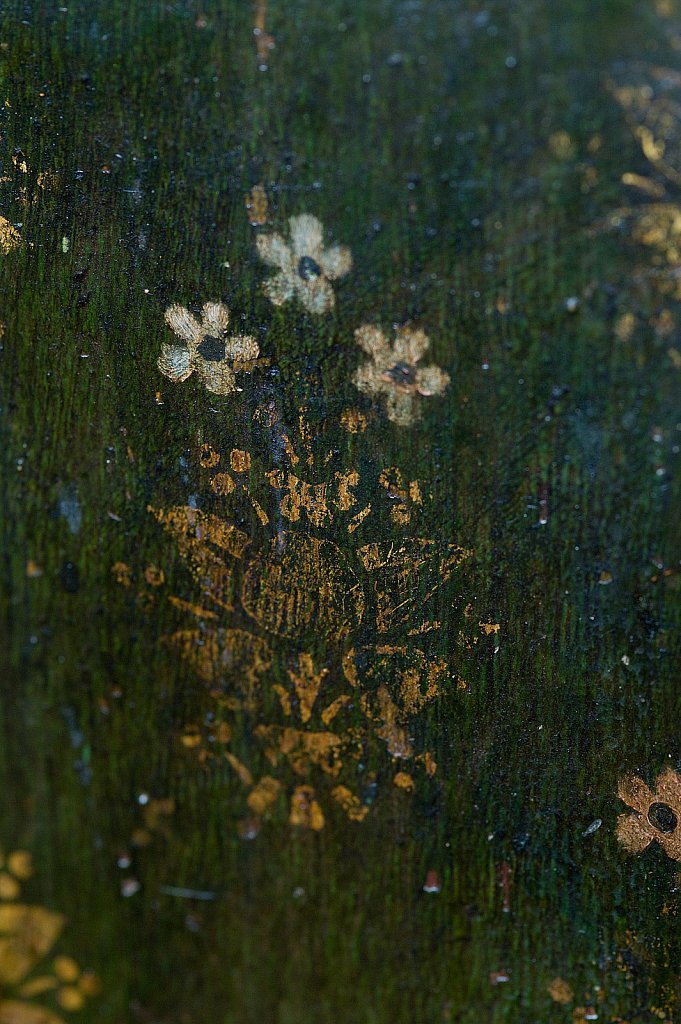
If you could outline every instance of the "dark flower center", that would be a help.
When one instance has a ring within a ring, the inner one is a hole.
[[[298,266],[298,273],[301,278],[306,281],[310,281],[322,276],[322,271],[318,263],[309,256],[304,256],[300,258]]]
[[[211,335],[206,335],[199,345],[197,351],[202,358],[208,361],[222,361],[225,357],[225,345],[224,341]]]
[[[654,828],[663,833],[668,834],[674,832],[678,824],[677,816],[670,806],[664,803],[653,803],[648,810],[648,819],[650,823]]]
[[[383,377],[399,387],[409,388],[415,383],[416,375],[416,369],[414,365],[402,362],[398,362],[384,371]]]

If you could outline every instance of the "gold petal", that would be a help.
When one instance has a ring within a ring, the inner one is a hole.
[[[677,826],[673,833],[668,834],[662,833],[656,833],[656,837],[659,842],[669,857],[675,860],[681,860],[681,827]]]
[[[157,366],[161,373],[173,382],[183,382],[189,378],[193,370],[190,352],[185,346],[180,346],[164,344],[157,362]]]
[[[450,381],[449,375],[438,367],[433,365],[416,370],[415,378],[415,386],[418,393],[423,396],[427,397],[442,394],[448,385]]]
[[[190,344],[198,345],[202,339],[203,335],[199,321],[184,307],[176,304],[166,309],[164,316],[167,324],[177,335]]]
[[[290,246],[286,243],[281,235],[277,233],[266,235],[258,235],[256,242],[256,247],[259,255],[262,260],[269,265],[276,267],[283,271],[290,271],[292,268],[292,254]]]
[[[258,814],[264,814],[277,799],[282,787],[280,782],[271,776],[263,776],[252,789],[247,798],[247,802],[252,811]]]
[[[394,347],[394,354],[396,361],[402,362],[412,365],[416,364],[423,356],[429,347],[430,343],[429,339],[423,330],[403,327],[397,329]]]
[[[54,990],[59,984],[59,980],[52,975],[42,975],[34,978],[20,987],[19,993],[22,997],[31,999],[50,991]]]
[[[0,899],[5,900],[16,900],[20,894],[21,889],[19,881],[13,877],[7,871],[0,871]]]
[[[394,362],[392,351],[383,331],[375,325],[365,324],[354,331],[357,344],[374,359],[381,368],[391,366]]]
[[[296,788],[291,797],[289,824],[319,831],[324,827],[325,821],[323,813],[320,806],[315,798],[315,791],[311,786],[301,785]]]
[[[638,776],[632,774],[625,777],[618,782],[618,787],[617,794],[622,801],[635,810],[642,814],[646,814],[650,804],[654,802],[655,798],[650,790],[643,780]]]
[[[203,307],[203,313],[202,334],[208,334],[219,338],[225,333],[228,327],[230,318],[229,309],[223,304],[219,302],[206,302]]]
[[[325,276],[330,280],[335,280],[344,276],[352,269],[352,255],[350,249],[346,246],[335,245],[324,250],[319,261],[319,264]]]
[[[656,781],[656,786],[655,797],[657,801],[669,804],[674,810],[679,817],[681,817],[681,776],[671,768],[666,768],[658,777]]]
[[[637,814],[623,814],[618,816],[616,831],[618,839],[628,852],[636,854],[641,852],[649,846],[653,839],[659,837],[646,823],[642,816]]]
[[[294,291],[295,277],[285,271],[264,282],[263,289],[270,300],[275,306],[280,306],[292,298]]]
[[[257,359],[259,354],[259,346],[253,336],[233,336],[227,339],[226,346],[226,356],[231,359],[244,361]]]
[[[321,277],[310,281],[304,281],[300,278],[297,279],[297,291],[301,302],[308,311],[316,315],[320,315],[332,309],[335,304],[335,295],[332,287],[325,278]]]
[[[308,256],[320,264],[323,253],[323,224],[314,216],[307,213],[289,218],[291,243],[296,264],[301,257]]]
[[[9,855],[7,859],[7,865],[10,871],[17,879],[26,880],[32,876],[33,872],[32,859],[31,855],[28,851],[20,850],[16,850]]]

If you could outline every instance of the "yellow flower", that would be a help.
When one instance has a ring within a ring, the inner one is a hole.
[[[363,364],[356,372],[353,379],[355,386],[361,391],[374,396],[386,395],[386,412],[391,421],[402,426],[411,424],[419,416],[418,399],[443,393],[450,381],[449,375],[435,365],[421,367],[417,365],[429,347],[429,339],[422,330],[401,327],[396,329],[396,338],[392,348],[381,328],[371,325],[364,325],[354,332],[359,346],[372,357],[373,362]]]
[[[310,313],[321,314],[332,309],[335,303],[335,295],[330,282],[340,278],[348,273],[352,265],[351,253],[348,247],[336,245],[325,248],[323,242],[323,226],[317,218],[308,214],[289,218],[290,242],[286,242],[280,234],[260,235],[257,240],[258,253],[264,262],[278,269],[279,273],[265,282],[264,288],[267,295],[274,305],[280,306],[296,296]]]
[[[229,310],[220,302],[208,302],[203,306],[201,323],[185,308],[175,304],[165,311],[166,324],[183,340],[184,344],[164,344],[158,362],[159,370],[173,382],[183,382],[195,373],[208,390],[216,394],[225,395],[241,390],[236,383],[235,372],[250,369],[259,354],[259,346],[253,337],[241,335],[226,336],[229,320]]]
[[[618,817],[617,834],[619,840],[630,853],[640,853],[654,841],[658,841],[669,857],[681,861],[681,776],[672,769],[666,769],[656,779],[656,792],[652,792],[639,776],[631,775],[621,780],[618,786],[618,797],[634,810],[629,814],[622,814]]]

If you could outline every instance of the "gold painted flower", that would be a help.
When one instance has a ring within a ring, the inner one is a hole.
[[[170,306],[165,313],[166,322],[184,344],[163,344],[158,363],[159,370],[173,382],[184,382],[195,372],[208,391],[223,396],[241,390],[236,383],[236,373],[251,368],[259,354],[259,346],[253,337],[242,335],[228,335],[229,311],[221,302],[209,302],[203,305],[201,322],[181,305]]]
[[[622,814],[618,817],[617,832],[618,839],[630,853],[640,853],[654,841],[658,841],[669,857],[681,861],[681,775],[671,769],[667,769],[656,779],[656,789],[654,794],[640,777],[633,775],[627,776],[618,783],[618,795],[634,812],[629,814]]]
[[[386,410],[389,420],[401,426],[409,425],[417,418],[420,412],[418,405],[419,399],[442,394],[450,382],[449,375],[434,364],[427,366],[418,366],[429,347],[429,338],[422,330],[405,327],[396,327],[396,338],[392,347],[381,329],[372,325],[364,325],[355,331],[356,342],[374,361],[361,365],[354,375],[353,382],[360,391],[376,397],[386,395]]]
[[[257,249],[262,260],[269,265],[278,269],[279,273],[267,280],[264,285],[265,292],[274,305],[280,306],[296,296],[310,313],[321,314],[331,310],[335,303],[335,295],[330,282],[345,276],[353,266],[349,247],[337,245],[325,247],[323,243],[323,224],[309,213],[289,218],[290,238],[288,243],[279,233],[260,235],[257,239]]]

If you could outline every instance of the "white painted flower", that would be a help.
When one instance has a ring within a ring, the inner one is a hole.
[[[216,394],[225,395],[241,390],[236,383],[236,373],[247,369],[259,356],[259,346],[253,337],[241,335],[228,336],[229,310],[220,302],[208,302],[203,306],[201,322],[181,305],[173,305],[165,311],[165,321],[184,344],[163,344],[158,363],[159,370],[173,382],[183,382],[195,373],[208,390]]]
[[[396,328],[396,336],[392,347],[381,328],[366,324],[355,331],[356,342],[373,360],[362,364],[355,373],[352,381],[359,390],[376,398],[385,397],[387,417],[399,426],[407,426],[416,420],[420,414],[419,403],[424,398],[442,394],[450,382],[449,375],[434,364],[423,366],[419,365],[430,345],[429,339],[422,330],[405,327]]]
[[[288,243],[279,233],[258,235],[257,248],[262,260],[270,266],[277,268],[279,272],[264,283],[264,290],[274,305],[280,306],[296,296],[310,313],[321,314],[331,310],[335,303],[335,295],[330,282],[339,279],[348,273],[352,265],[352,256],[348,247],[337,245],[323,247],[323,224],[309,213],[289,218],[290,238]]]

